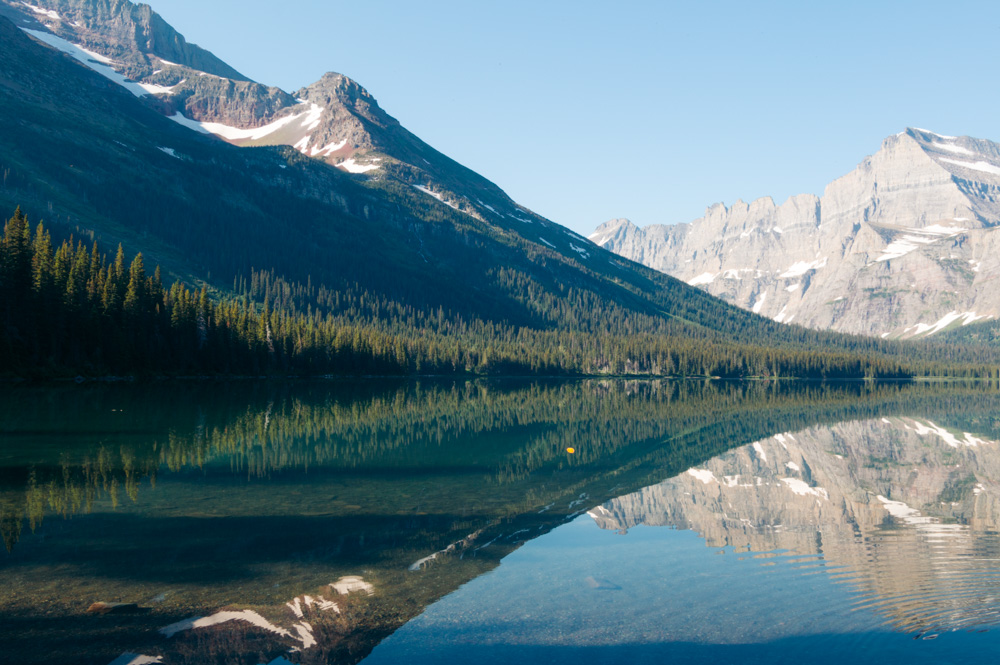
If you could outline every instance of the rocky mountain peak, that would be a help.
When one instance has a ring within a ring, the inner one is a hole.
[[[587,238],[599,246],[603,246],[614,239],[621,241],[626,237],[632,234],[639,232],[639,227],[626,218],[614,218],[603,223]]]
[[[784,323],[793,322],[813,327],[888,337],[934,334],[947,328],[1000,317],[1000,295],[990,286],[1000,271],[1000,189],[1000,144],[970,137],[944,135],[918,128],[909,128],[884,140],[878,151],[862,160],[854,170],[828,184],[822,197],[798,194],[777,207],[768,196],[752,202],[710,206],[703,217],[688,224],[636,227],[607,222],[590,237],[605,248],[696,285],[723,299]]]
[[[334,72],[328,72],[316,82],[296,92],[294,96],[325,108],[343,107],[349,111],[383,128],[393,125],[398,125],[397,121],[380,108],[375,98],[362,86],[347,76]]]

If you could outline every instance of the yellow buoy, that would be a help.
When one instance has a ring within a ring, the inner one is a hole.
[[[574,454],[575,452],[575,448],[571,447],[567,447],[569,448],[566,448],[566,452],[570,454]]]

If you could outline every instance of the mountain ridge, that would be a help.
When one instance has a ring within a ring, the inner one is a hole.
[[[600,226],[589,238],[595,243],[680,278],[740,306],[782,322],[795,321],[809,327],[889,337],[908,337],[933,333],[948,327],[1000,317],[1000,299],[991,296],[989,285],[1000,273],[1000,264],[993,260],[997,240],[993,231],[1000,223],[1000,146],[982,139],[948,136],[911,128],[884,140],[878,152],[862,161],[855,169],[827,185],[822,196],[801,193],[776,206],[772,198],[709,207],[703,217],[685,225],[640,227],[615,219]]]
[[[148,265],[162,265],[165,279],[208,286],[217,298],[240,298],[240,307],[265,330],[283,324],[286,331],[322,327],[334,338],[351,331],[353,352],[392,356],[391,366],[419,373],[421,367],[449,367],[448,372],[524,372],[722,376],[905,376],[959,372],[986,375],[988,358],[960,346],[941,349],[905,349],[891,343],[787,327],[740,310],[682,282],[593,246],[579,235],[518,205],[488,180],[443,155],[374,110],[376,102],[346,78],[330,75],[314,93],[356,101],[366,108],[399,158],[383,152],[377,167],[357,174],[287,143],[240,147],[180,124],[158,96],[101,60],[49,32],[31,31],[0,18],[0,138],[3,178],[0,206],[23,206],[33,224],[42,216],[54,233],[143,253]],[[302,100],[286,125],[314,133],[318,103]],[[281,355],[261,331],[262,358]],[[287,357],[299,359],[302,347],[288,338]],[[205,75],[201,79],[229,90],[236,84]],[[27,343],[14,328],[7,328],[17,344]],[[377,136],[375,122],[358,119]]]

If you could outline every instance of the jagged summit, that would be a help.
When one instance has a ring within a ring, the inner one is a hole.
[[[1000,146],[988,140],[939,134],[924,129],[909,128],[884,140],[877,152],[863,160],[854,170],[829,184],[821,197],[810,194],[797,195],[777,206],[770,197],[707,208],[705,216],[688,224],[637,227],[615,219],[600,226],[591,239],[601,246],[675,276],[741,306],[784,323],[793,322],[813,327],[893,337],[931,334],[955,326],[1000,317],[1000,295],[992,285],[1000,275],[1000,235],[994,232],[1000,225]]]
[[[294,94],[298,98],[308,100],[324,106],[330,106],[336,104],[341,104],[369,120],[384,126],[399,123],[379,107],[377,100],[362,86],[355,81],[345,75],[333,72],[327,72],[316,82],[299,90]]]

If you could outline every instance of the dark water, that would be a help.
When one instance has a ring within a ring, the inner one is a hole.
[[[0,641],[4,662],[169,663],[703,662],[969,662],[996,654],[1000,619],[1000,389],[985,385],[799,384],[590,381],[512,382],[176,384],[6,388],[0,391],[0,525],[7,552],[0,552]],[[107,615],[86,612],[94,602],[125,603]]]

